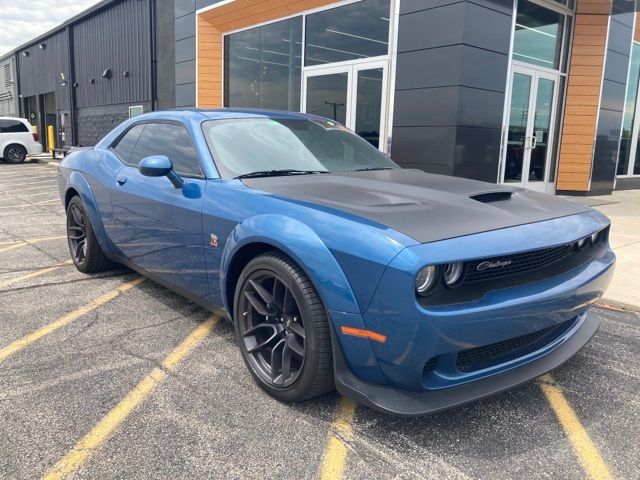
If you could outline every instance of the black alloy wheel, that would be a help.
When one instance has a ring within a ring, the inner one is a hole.
[[[305,358],[305,329],[300,309],[291,291],[276,273],[265,271],[259,271],[252,274],[245,284],[240,301],[241,328],[244,345],[249,356],[249,360],[259,375],[268,383],[275,387],[286,387],[295,382],[301,373]]]
[[[106,257],[97,240],[88,214],[82,201],[79,196],[74,196],[69,202],[67,209],[67,237],[71,257],[77,269],[84,273],[93,273],[107,270],[113,267],[113,263]]]
[[[16,164],[18,163],[22,163],[26,160],[27,153],[26,149],[22,145],[12,144],[5,148],[4,155],[4,160],[8,163]]]
[[[237,339],[246,364],[259,385],[281,401],[300,401],[325,393],[333,388],[333,370],[328,318],[323,305],[314,287],[304,272],[286,255],[274,252],[257,257],[247,265],[240,276],[235,297],[235,322]]]
[[[75,264],[77,265],[81,265],[86,261],[87,255],[87,240],[86,236],[84,216],[78,203],[72,202],[69,206],[67,218],[67,235],[71,254]]]

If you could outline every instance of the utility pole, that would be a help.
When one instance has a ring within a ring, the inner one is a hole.
[[[337,121],[337,110],[339,107],[343,107],[345,105],[344,103],[330,102],[329,102],[325,100],[324,103],[333,107],[333,119]]]

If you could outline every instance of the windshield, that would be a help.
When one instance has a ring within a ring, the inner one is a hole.
[[[373,169],[400,168],[392,160],[367,142],[338,123],[325,120],[255,118],[208,121],[203,126],[205,136],[221,174],[225,178],[232,178],[258,172],[281,173],[302,172],[344,172]]]

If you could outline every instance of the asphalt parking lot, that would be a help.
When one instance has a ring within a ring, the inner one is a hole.
[[[640,479],[640,317],[638,313],[595,309],[603,324],[591,343],[569,362],[549,375],[498,396],[431,417],[400,419],[355,406],[334,393],[304,404],[286,406],[270,398],[253,383],[236,347],[230,325],[175,294],[125,269],[87,277],[68,263],[64,211],[58,199],[55,167],[45,162],[0,166],[0,479],[67,476],[75,478],[457,478],[601,478]]]

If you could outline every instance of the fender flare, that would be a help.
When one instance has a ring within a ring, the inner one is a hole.
[[[73,171],[68,178],[64,191],[63,203],[65,201],[67,192],[72,188],[80,195],[90,219],[95,235],[102,250],[109,257],[113,257],[113,250],[110,242],[103,225],[101,217],[99,213],[92,189],[83,174],[77,171]]]
[[[306,273],[316,288],[327,309],[351,313],[359,313],[360,309],[350,285],[338,262],[316,232],[303,222],[284,215],[274,214],[265,214],[248,218],[235,227],[228,238],[223,252],[220,271],[222,295],[227,311],[232,311],[227,304],[226,274],[236,255],[242,247],[254,243],[268,244],[282,251],[293,259]]]

